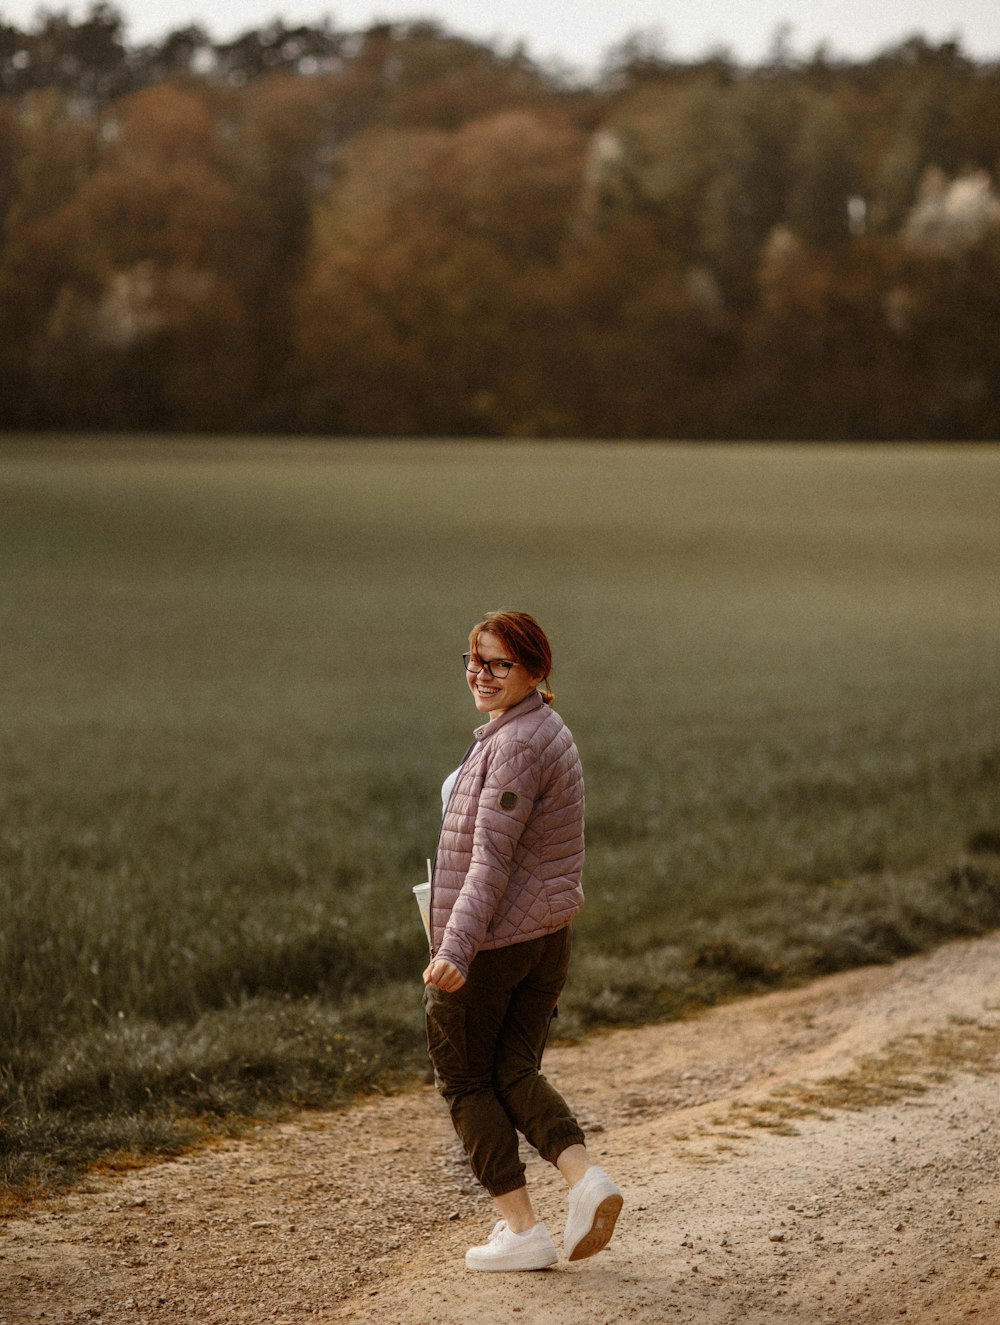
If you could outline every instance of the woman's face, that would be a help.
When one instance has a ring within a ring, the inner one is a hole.
[[[540,674],[531,673],[521,664],[515,662],[498,637],[490,632],[483,631],[477,636],[475,648],[469,661],[469,667],[488,662],[506,662],[515,664],[507,670],[501,667],[494,668],[498,672],[508,670],[505,677],[492,676],[485,666],[477,673],[467,670],[467,680],[478,711],[487,713],[492,721],[529,695],[542,678]]]

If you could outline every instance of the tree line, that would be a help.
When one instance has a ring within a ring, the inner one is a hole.
[[[765,62],[749,69],[720,54],[682,63],[638,40],[623,43],[589,82],[427,23],[381,24],[360,32],[276,23],[222,44],[189,27],[148,46],[128,47],[119,13],[99,3],[82,20],[42,13],[31,32],[0,24],[0,426],[510,436],[900,438],[996,438],[1000,427],[1000,65],[971,61],[956,44],[911,39],[864,62],[793,56],[780,42]]]

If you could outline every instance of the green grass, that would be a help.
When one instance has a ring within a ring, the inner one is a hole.
[[[458,662],[469,623],[490,606],[534,610],[555,641],[557,701],[584,755],[588,800],[587,896],[560,1032],[674,1016],[711,1001],[905,953],[1000,924],[1000,536],[1000,449],[469,443],[315,443],[12,438],[0,445],[0,636],[3,650],[4,726],[0,764],[0,1182],[56,1183],[103,1154],[168,1151],[205,1130],[292,1105],[328,1105],[425,1074],[418,996],[424,945],[410,891],[435,843],[441,778],[457,763],[476,721]]]

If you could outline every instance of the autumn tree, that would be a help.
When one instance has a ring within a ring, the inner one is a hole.
[[[134,83],[124,39],[124,20],[119,10],[101,0],[96,0],[79,21],[74,22],[66,12],[41,10],[34,31],[23,32],[9,25],[0,25],[0,81],[5,92],[18,96],[44,89],[55,89],[91,108],[132,88]]]
[[[952,179],[938,169],[926,172],[919,195],[906,221],[900,239],[904,260],[893,298],[892,308],[897,330],[913,366],[915,429],[919,435],[994,438],[1000,433],[1000,273],[1000,197],[988,171],[964,171]]]
[[[884,57],[880,96],[886,136],[872,183],[871,219],[874,227],[881,233],[897,232],[914,200],[921,179],[928,166],[936,166],[952,174],[966,164],[965,135],[956,122],[957,96],[969,77],[969,64],[951,42],[935,48],[916,38]]]
[[[647,79],[616,101],[593,141],[590,188],[595,211],[630,212],[645,216],[659,233],[665,245],[691,262],[703,256],[699,219],[712,184],[722,165],[727,82],[711,72],[688,79]]]
[[[0,376],[6,389],[0,395],[0,415],[6,423],[33,426],[47,422],[42,404],[31,387],[37,369],[36,354],[45,337],[48,316],[72,265],[58,217],[89,177],[100,150],[96,125],[78,114],[64,96],[50,89],[24,98],[15,117],[7,116],[10,193],[6,201],[0,262]]]
[[[551,81],[519,51],[503,56],[490,46],[450,34],[439,24],[427,21],[393,26],[384,67],[385,122],[400,127],[455,129],[470,121],[514,110],[540,110],[553,100],[554,88]]]
[[[625,215],[579,234],[561,264],[519,284],[517,349],[507,368],[503,401],[507,431],[523,435],[636,436],[711,436],[717,433],[737,347],[734,324],[721,306],[717,289],[701,270],[688,268],[645,218]]]
[[[757,437],[865,438],[903,435],[911,382],[900,377],[901,355],[897,329],[892,322],[889,300],[898,263],[893,248],[868,239],[844,252],[810,248],[789,229],[778,227],[765,246],[756,274],[760,298],[752,316],[743,323],[742,405],[747,435]]]
[[[232,180],[236,213],[242,235],[239,281],[257,345],[259,411],[254,426],[294,427],[297,417],[297,383],[291,361],[294,337],[292,294],[300,281],[309,242],[312,208],[317,198],[328,188],[344,140],[340,123],[340,93],[334,82],[279,73],[261,79],[235,102]]]
[[[788,115],[793,79],[788,75],[778,78],[754,78],[734,85],[724,96],[720,109],[721,123],[717,165],[701,201],[698,216],[700,251],[718,279],[727,299],[735,308],[745,308],[753,301],[756,266],[763,246],[774,227],[785,219],[792,167],[793,127]]]
[[[838,246],[848,239],[850,231],[849,199],[860,193],[861,177],[851,125],[838,100],[831,96],[800,94],[789,156],[789,182],[783,220],[808,245],[821,248]]]
[[[317,388],[314,403],[318,417],[352,431],[494,431],[507,363],[517,358],[519,310],[511,302],[515,282],[556,265],[565,244],[579,193],[583,146],[582,134],[559,117],[513,112],[473,122],[450,134],[418,130],[374,132],[355,141],[345,155],[342,175],[316,213],[310,261],[299,300],[301,361]]]
[[[165,86],[128,97],[102,125],[105,145],[96,168],[45,222],[49,245],[62,255],[57,286],[31,352],[40,377],[59,388],[51,394],[56,407],[85,422],[227,427],[241,422],[252,387],[254,363],[250,332],[240,294],[242,236],[237,228],[233,189],[226,177],[226,149],[203,96]]]

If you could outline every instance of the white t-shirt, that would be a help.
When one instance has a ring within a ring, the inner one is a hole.
[[[447,808],[452,792],[462,767],[460,766],[447,776],[442,785],[441,791],[442,799],[442,815]]]

